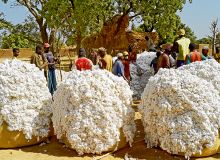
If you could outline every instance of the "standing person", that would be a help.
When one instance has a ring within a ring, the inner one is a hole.
[[[32,55],[31,60],[31,64],[35,64],[37,68],[38,67],[41,71],[44,67],[45,69],[45,67],[47,64],[43,59],[43,47],[41,45],[37,45],[36,48],[35,53]]]
[[[126,50],[125,52],[123,52],[124,57],[123,61],[124,69],[124,73],[125,77],[129,82],[130,80],[130,65],[129,54]]]
[[[117,58],[113,65],[112,73],[117,76],[122,77],[127,81],[128,81],[125,76],[124,71],[124,66],[122,62],[123,60],[123,54],[122,53],[118,53],[117,56]]]
[[[189,64],[197,61],[201,61],[207,59],[205,57],[196,50],[196,45],[192,43],[190,43],[189,47],[190,53],[186,56],[185,63],[185,64]]]
[[[135,48],[130,46],[129,46],[128,50],[129,52],[130,58],[129,58],[131,63],[136,63],[137,57],[137,52]]]
[[[16,58],[20,55],[20,51],[19,48],[14,48],[12,49],[13,53],[13,58],[11,59],[18,59]]]
[[[48,87],[51,94],[53,95],[57,88],[56,89],[57,84],[56,80],[56,76],[55,69],[56,71],[55,63],[56,65],[56,60],[53,55],[51,51],[50,50],[50,45],[47,43],[45,43],[44,46],[44,55],[48,63]]]
[[[165,50],[160,56],[158,60],[157,71],[158,72],[160,68],[170,68],[171,66],[170,57],[169,57],[171,53],[171,47],[169,46],[167,46]]]
[[[202,54],[205,58],[206,56],[206,59],[212,59],[214,58],[208,55],[209,51],[209,47],[207,46],[203,46],[202,50]]]
[[[84,48],[80,48],[79,51],[78,58],[75,63],[75,66],[77,70],[81,71],[88,70],[92,70],[93,63],[92,62],[90,59],[86,58],[86,52]]]
[[[102,47],[98,49],[98,53],[100,57],[99,61],[98,63],[101,69],[105,69],[109,71],[110,72],[112,72],[112,62],[113,64],[112,60],[112,56],[108,54],[107,53],[105,48],[103,47]]]
[[[94,48],[90,54],[90,58],[93,64],[96,65],[97,63],[97,53],[95,49]]]
[[[145,39],[147,42],[147,51],[149,51],[155,47],[153,42],[152,39],[147,36],[146,35]]]
[[[154,74],[156,74],[157,70],[158,61],[161,54],[161,52],[159,51],[156,52],[156,56],[151,62],[150,67],[153,67],[154,69]]]
[[[178,44],[178,51],[177,64],[177,68],[183,65],[184,65],[186,56],[189,52],[189,49],[190,39],[186,38],[185,35],[185,31],[184,29],[180,29],[179,34],[178,40],[176,41],[177,43],[175,44]]]

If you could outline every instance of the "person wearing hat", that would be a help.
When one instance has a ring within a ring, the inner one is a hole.
[[[196,45],[192,43],[190,43],[189,47],[190,53],[186,56],[185,63],[185,64],[189,64],[197,61],[201,61],[207,59],[205,57],[196,50]]]
[[[48,83],[48,87],[51,94],[52,95],[53,95],[57,88],[56,74],[55,72],[56,68],[55,65],[57,62],[57,61],[54,57],[52,52],[50,51],[50,47],[49,43],[45,43],[44,46],[44,61],[47,61],[48,65],[47,75]]]
[[[117,56],[117,58],[113,65],[112,73],[117,76],[122,77],[127,81],[127,80],[124,73],[124,66],[122,62],[123,60],[123,53],[118,53]]]
[[[108,54],[107,53],[106,49],[103,47],[102,47],[98,49],[98,54],[100,58],[99,57],[98,64],[101,69],[105,69],[109,71],[110,72],[112,72],[112,65],[113,61],[112,60],[112,56]]]
[[[78,58],[75,62],[75,66],[77,70],[82,71],[88,70],[92,70],[93,63],[92,62],[90,59],[86,58],[86,52],[84,48],[80,48],[79,51]]]
[[[206,59],[212,59],[214,58],[208,55],[209,51],[209,47],[207,46],[203,46],[202,50],[202,54],[205,58],[206,56]]]
[[[127,80],[130,81],[130,66],[129,53],[126,51],[123,52],[124,59],[123,60],[124,70],[124,74]]]
[[[178,46],[178,51],[177,64],[177,68],[183,65],[184,65],[186,56],[189,52],[189,49],[190,39],[186,38],[185,35],[185,31],[184,29],[180,29],[178,34],[179,34],[178,40],[176,42],[178,43],[176,43]]]

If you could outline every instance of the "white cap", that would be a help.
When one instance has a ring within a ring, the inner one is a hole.
[[[209,50],[209,47],[207,46],[203,46],[203,48],[201,49],[205,50]]]
[[[118,52],[117,57],[123,57],[123,53],[119,53]]]

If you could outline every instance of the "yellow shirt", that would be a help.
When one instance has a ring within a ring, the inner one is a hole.
[[[112,62],[113,64],[112,57],[112,56],[108,54],[106,54],[103,59],[105,60],[106,64],[106,70],[109,70],[107,71],[112,72],[112,64],[113,66]]]
[[[179,50],[179,53],[177,59],[178,60],[185,60],[186,55],[189,54],[189,49],[190,39],[186,38],[187,37],[183,37],[177,41],[179,48],[178,46]]]
[[[31,64],[35,64],[37,68],[38,67],[40,70],[42,65],[43,65],[43,61],[42,56],[37,54],[38,53],[36,53],[32,55],[31,60]]]

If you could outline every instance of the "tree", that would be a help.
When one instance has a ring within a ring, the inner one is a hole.
[[[53,18],[49,11],[47,9],[47,5],[48,1],[46,0],[17,0],[14,2],[18,5],[20,5],[26,7],[31,15],[33,16],[40,32],[41,38],[41,43],[49,42],[52,46],[52,51],[53,49],[53,43],[55,42],[56,36],[56,27],[52,26],[48,26],[48,22],[51,21],[53,21]],[[3,0],[3,2],[7,3],[7,0]]]
[[[182,23],[181,23],[178,29],[179,30],[180,29],[184,29],[186,33],[186,37],[190,39],[192,43],[196,43],[196,40],[197,38],[191,28],[186,25]]]
[[[1,48],[12,48],[16,47],[23,48],[34,48],[35,45],[41,43],[39,31],[37,25],[33,19],[32,17],[29,17],[21,24],[14,25],[2,19],[2,24],[0,28],[1,32],[0,36],[1,44]]]
[[[140,0],[59,0],[16,0],[17,3],[27,8],[35,20],[38,25],[41,34],[42,42],[48,42],[52,44],[56,41],[57,35],[61,35],[62,39],[67,39],[70,37],[75,40],[78,48],[80,47],[82,39],[87,36],[95,32],[99,32],[105,22],[111,20],[114,16],[118,15],[122,16],[129,15],[130,21],[138,19],[143,19],[145,26],[145,31],[150,31],[157,30],[164,38],[171,39],[167,36],[172,34],[168,34],[170,33],[174,34],[174,30],[179,22],[180,20],[176,13],[177,10],[181,10],[186,2],[186,0],[144,0],[146,1]]]
[[[212,40],[211,37],[205,37],[203,38],[202,38],[196,41],[197,44],[212,44]]]
[[[217,27],[218,23],[218,19],[217,19],[213,21],[212,21],[210,29],[211,31],[212,36],[211,34],[212,40],[212,54],[213,56],[215,52],[216,54],[216,37],[218,33],[218,28]]]

